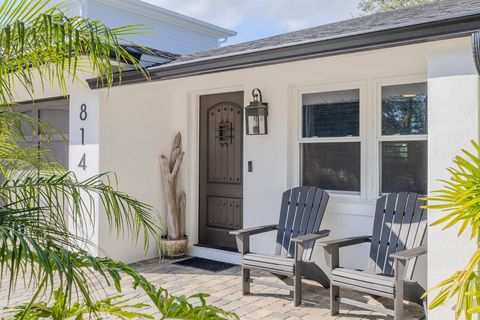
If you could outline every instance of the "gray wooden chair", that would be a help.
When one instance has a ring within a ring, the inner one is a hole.
[[[229,232],[236,237],[238,248],[242,255],[242,294],[250,293],[250,282],[266,286],[285,288],[293,292],[295,306],[301,304],[302,296],[302,276],[317,281],[327,288],[329,287],[329,280],[327,276],[311,259],[314,246],[316,240],[328,236],[330,231],[326,230],[319,231],[329,197],[328,193],[321,189],[314,187],[297,187],[283,193],[280,213],[279,224],[243,229]],[[258,254],[250,252],[250,236],[276,230],[277,231],[275,255]],[[279,285],[275,283],[264,281],[250,277],[250,270],[266,271],[285,281],[293,276],[293,285]]]
[[[425,302],[420,298],[425,291],[421,285],[412,279],[417,257],[427,252],[426,245],[422,245],[425,237],[427,224],[426,210],[421,208],[425,203],[417,193],[392,193],[377,200],[372,236],[351,237],[343,239],[319,242],[325,249],[328,264],[331,268],[330,273],[331,285],[330,294],[332,315],[338,314],[340,302],[341,303],[394,316],[394,320],[403,320],[403,305],[404,299],[424,306]],[[339,267],[339,248],[370,242],[370,257],[367,271],[362,271]],[[394,310],[374,306],[340,296],[340,287],[370,294],[375,297],[379,296],[394,299]]]

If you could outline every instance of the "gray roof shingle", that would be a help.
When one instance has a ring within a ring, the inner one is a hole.
[[[357,34],[361,34],[383,30],[394,29],[402,26],[415,25],[440,20],[444,20],[456,17],[477,14],[480,12],[480,0],[437,0],[430,3],[412,7],[373,14],[352,19],[328,24],[307,29],[292,32],[257,40],[223,47],[211,50],[191,53],[184,55],[169,63],[169,65],[199,60],[210,59],[223,56],[240,54],[248,52],[265,50],[274,48],[294,45],[307,42],[314,42]]]
[[[137,70],[128,71],[116,76],[113,85],[136,83],[146,81],[155,81],[238,69],[327,56],[394,46],[461,37],[465,37],[480,30],[480,0],[437,0],[428,4],[379,13],[302,30],[257,40],[205,51],[192,53],[176,57],[172,55],[173,61],[160,64],[149,67],[149,77],[145,78],[145,74]],[[99,88],[105,85],[99,85],[99,79],[88,79],[91,88]]]

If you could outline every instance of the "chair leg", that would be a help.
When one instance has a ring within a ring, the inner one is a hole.
[[[340,295],[340,288],[337,286],[331,284],[330,289],[330,303],[331,315],[333,316],[339,313],[340,305],[339,301],[337,299]]]
[[[250,282],[248,281],[250,278],[250,269],[248,269],[244,267],[242,267],[242,294],[245,295],[250,293]]]
[[[404,295],[404,281],[406,266],[406,261],[404,260],[394,259],[394,266],[395,273],[394,275],[395,281],[394,312],[394,320],[404,320],[404,311],[403,307]]]
[[[302,302],[302,276],[300,272],[296,272],[294,278],[294,306],[299,306]]]
[[[399,293],[396,293],[394,300],[394,320],[402,320],[404,319],[403,314],[403,292]]]

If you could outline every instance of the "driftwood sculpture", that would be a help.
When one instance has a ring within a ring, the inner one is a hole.
[[[185,238],[186,233],[186,196],[184,191],[181,191],[179,196],[177,196],[177,178],[184,154],[181,144],[181,135],[179,131],[175,137],[169,159],[166,155],[160,155],[160,162],[167,206],[167,213],[166,217],[167,229],[167,238],[173,240]]]

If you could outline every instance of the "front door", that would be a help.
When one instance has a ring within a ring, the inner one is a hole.
[[[243,220],[243,171],[243,92],[228,93],[200,96],[200,161],[199,166],[200,174],[199,197],[199,244],[215,247],[230,249],[236,249],[235,238],[228,233],[233,230],[242,228]]]

